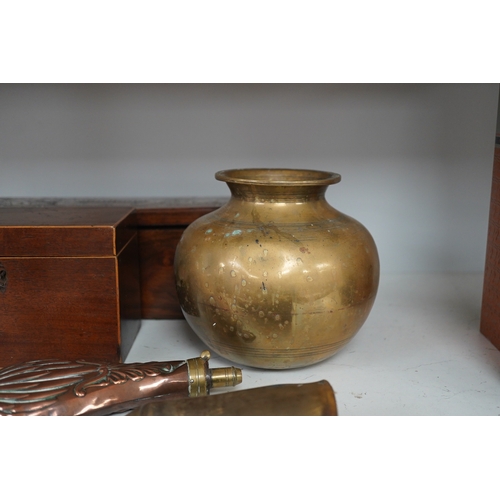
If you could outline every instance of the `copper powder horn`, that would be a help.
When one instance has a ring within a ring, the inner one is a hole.
[[[194,398],[209,395],[212,389],[235,386],[243,382],[241,369],[232,367],[210,369],[208,365],[210,355],[210,351],[203,351],[200,357],[181,361],[150,362],[126,364],[106,364],[83,361],[39,360],[13,365],[0,370],[0,416],[11,416],[104,415],[131,410],[152,401],[159,401],[171,398]]]

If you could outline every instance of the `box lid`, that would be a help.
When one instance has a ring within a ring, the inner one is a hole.
[[[136,208],[137,226],[150,228],[155,227],[185,227],[199,217],[219,208],[227,202],[229,198],[203,197],[180,197],[176,198],[168,197],[128,198],[5,198],[0,198],[0,210],[4,207],[111,207],[131,207]]]
[[[77,257],[106,256],[117,255],[135,233],[135,213],[133,207],[0,207],[0,257]]]

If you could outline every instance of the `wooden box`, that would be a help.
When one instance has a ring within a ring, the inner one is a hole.
[[[36,359],[57,358],[70,360],[79,359],[90,361],[118,362],[124,359],[131,347],[140,326],[140,285],[138,253],[138,240],[134,209],[122,207],[7,207],[3,206],[0,211],[0,366]]]
[[[173,263],[176,247],[186,227],[200,217],[220,207],[225,201],[213,198],[185,199],[178,199],[128,200],[136,209],[138,227],[140,254],[141,294],[141,303],[142,317],[146,319],[181,319],[183,316],[176,293]]]
[[[481,312],[480,331],[500,350],[500,135],[497,135],[495,149],[490,209],[487,242],[482,303]]]
[[[61,208],[88,207],[133,207],[135,211],[139,243],[139,261],[141,288],[141,317],[147,319],[182,319],[183,317],[177,296],[175,286],[173,264],[176,246],[186,227],[200,217],[218,208],[228,200],[224,198],[205,198],[195,197],[193,198],[6,198],[0,199],[0,211],[10,208],[56,207]]]
[[[183,319],[175,288],[173,265],[176,246],[186,227],[199,217],[219,208],[228,200],[224,198],[196,198],[6,198],[0,199],[0,211],[12,208],[42,208],[51,207],[56,208],[107,207],[131,207],[135,209],[135,213],[139,244],[139,253],[141,317],[147,319]]]

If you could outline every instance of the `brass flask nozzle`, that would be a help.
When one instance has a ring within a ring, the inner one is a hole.
[[[225,367],[223,368],[216,368],[210,370],[211,374],[212,388],[235,386],[242,382],[242,370],[234,367]]]
[[[210,357],[210,351],[203,351],[199,358],[187,359],[189,382],[189,396],[192,397],[204,396],[209,394],[211,389],[215,388],[235,386],[242,382],[242,373],[241,369],[233,367],[229,367],[209,369],[208,364]]]

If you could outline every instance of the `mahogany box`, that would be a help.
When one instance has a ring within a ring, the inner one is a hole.
[[[89,361],[118,362],[124,359],[131,347],[140,327],[141,310],[140,303],[139,249],[135,210],[130,207],[115,207],[1,206],[0,214],[0,367],[31,360],[53,358],[72,360],[81,359]]]
[[[20,360],[54,357],[124,360],[134,340],[140,324],[139,319],[178,319],[183,317],[176,294],[173,267],[175,250],[185,228],[196,219],[220,207],[227,200],[214,198],[1,198],[0,203],[0,315],[3,319],[0,329],[0,366]],[[106,263],[109,269],[101,273],[98,269]],[[127,235],[136,232],[138,237],[127,240]],[[138,253],[138,270],[134,262],[136,249]],[[14,288],[12,274],[16,268],[16,284]],[[115,263],[113,271],[110,261]]]
[[[174,274],[174,259],[176,247],[186,227],[200,217],[220,207],[226,200],[214,198],[153,198],[151,199],[132,199],[112,200],[113,203],[127,202],[136,208],[139,242],[141,285],[141,310],[143,319],[182,319],[183,315],[177,297]]]
[[[486,254],[481,312],[480,329],[484,336],[488,338],[497,349],[500,349],[500,135],[497,135],[494,157],[493,173],[488,230]]]

